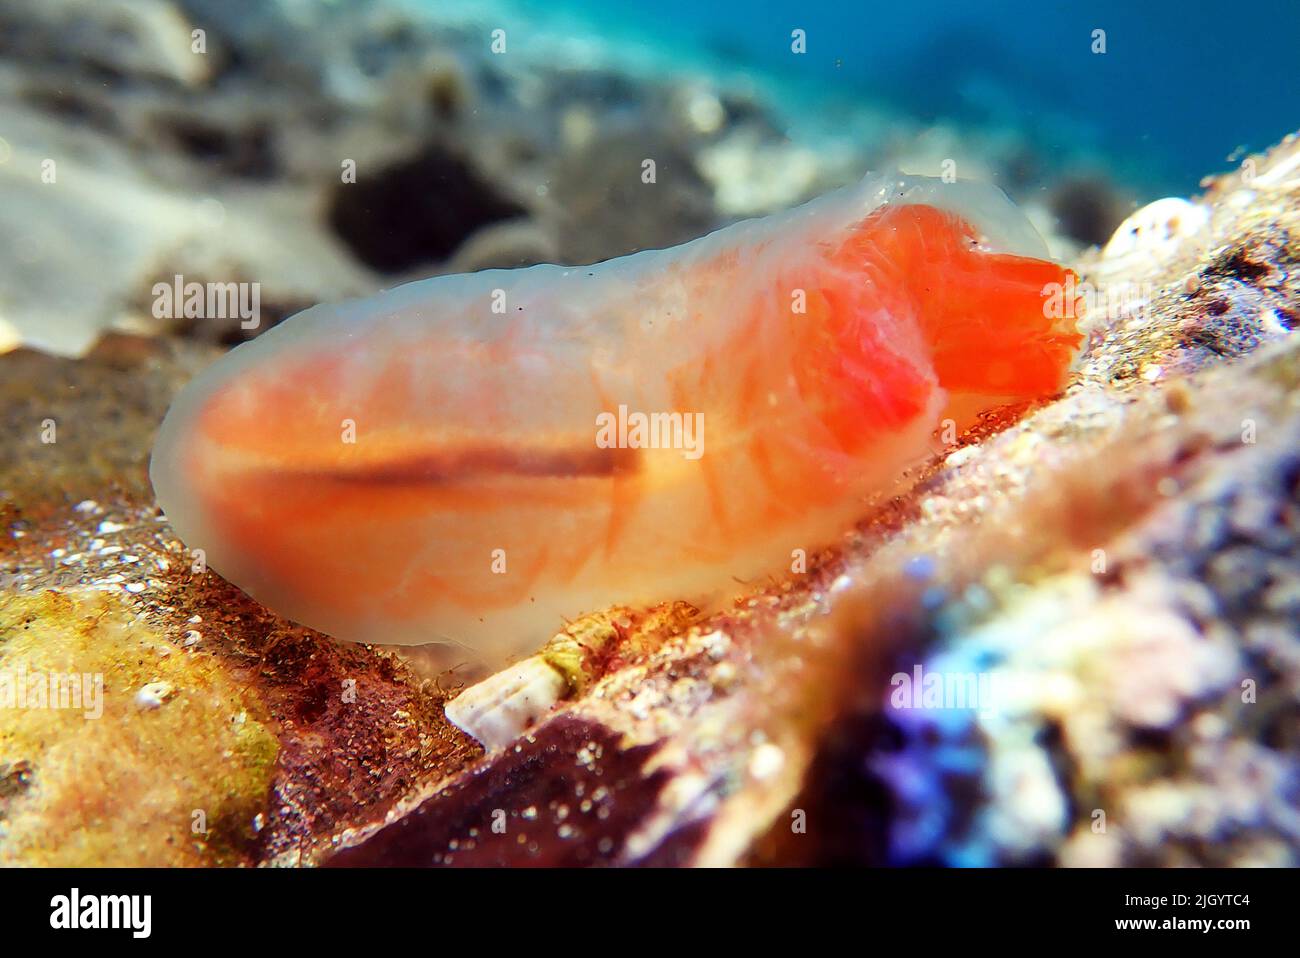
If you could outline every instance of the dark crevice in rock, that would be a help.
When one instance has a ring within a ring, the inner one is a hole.
[[[1066,180],[1057,187],[1050,198],[1051,209],[1065,234],[1087,245],[1104,245],[1127,213],[1129,205],[1105,176],[1084,176]]]
[[[31,762],[23,759],[13,762],[0,762],[0,823],[6,818],[8,806],[14,799],[28,791],[34,782],[35,770]]]
[[[1262,263],[1252,259],[1243,249],[1234,249],[1215,260],[1205,271],[1205,275],[1239,279],[1248,282],[1254,282],[1269,274],[1273,269],[1266,263]]]
[[[278,175],[280,167],[275,151],[273,133],[267,124],[256,122],[234,129],[211,124],[193,117],[171,115],[159,118],[154,122],[161,135],[172,141],[183,153],[200,162],[212,165],[234,176],[268,181]]]
[[[422,264],[444,261],[471,235],[485,225],[519,216],[527,211],[507,198],[461,158],[430,144],[414,155],[377,170],[358,170],[357,182],[336,184],[328,201],[327,222],[360,261],[381,272],[397,273]]]

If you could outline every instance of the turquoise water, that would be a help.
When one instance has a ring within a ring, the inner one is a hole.
[[[600,51],[610,58],[641,57],[670,68],[736,72],[761,78],[810,111],[835,98],[878,104],[922,122],[949,121],[1021,130],[1044,152],[1098,151],[1118,167],[1140,171],[1143,178],[1186,193],[1205,172],[1225,168],[1237,150],[1266,148],[1295,126],[1300,85],[1300,4],[1291,0],[1253,0],[1249,3],[1101,0],[1094,2],[995,0],[973,4],[956,0],[929,0],[923,3],[656,0],[610,3],[605,0],[506,0],[477,8],[530,35],[569,36],[575,50]],[[791,30],[806,30],[807,53],[791,52]],[[1105,53],[1093,53],[1093,30],[1105,30]],[[431,10],[445,10],[446,3],[418,0]]]

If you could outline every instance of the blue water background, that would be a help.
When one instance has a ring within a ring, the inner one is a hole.
[[[1300,124],[1300,0],[1095,0],[1091,2],[1048,0],[803,2],[718,0],[511,0],[538,23],[572,18],[612,45],[653,47],[683,63],[720,64],[768,76],[813,109],[826,97],[873,99],[919,120],[982,124],[1022,130],[1044,154],[1094,149],[1114,165],[1174,191],[1190,192],[1205,173],[1227,168],[1242,148],[1263,149]],[[791,30],[806,30],[807,54],[791,54]],[[1092,53],[1093,29],[1106,30],[1106,53]]]

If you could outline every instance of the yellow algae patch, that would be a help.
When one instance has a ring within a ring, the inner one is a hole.
[[[252,862],[256,818],[264,809],[278,751],[277,737],[254,716],[256,701],[207,653],[181,650],[115,597],[102,593],[48,591],[33,595],[0,594],[0,865],[75,866],[134,866],[238,864]]]

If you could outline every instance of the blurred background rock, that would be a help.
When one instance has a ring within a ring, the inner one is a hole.
[[[441,272],[556,262],[583,263],[686,240],[733,220],[785,207],[884,166],[934,174],[950,159],[958,175],[995,180],[1025,207],[1060,256],[1103,241],[1135,204],[1169,192],[1184,193],[1240,146],[1261,148],[1282,134],[1298,71],[1285,43],[1300,30],[1300,13],[1290,4],[1253,4],[1250,17],[1223,17],[1161,1],[1134,12],[1116,1],[1090,5],[1087,13],[1015,2],[992,18],[943,1],[919,13],[900,5],[685,4],[605,5],[592,3],[249,0],[8,0],[0,10],[0,239],[0,343],[82,355],[103,329],[159,332],[150,308],[153,284],[182,273],[188,281],[260,282],[265,327],[307,305]],[[250,334],[234,322],[206,320],[180,325],[183,333],[229,345]],[[656,189],[640,182],[645,158],[655,160]],[[1254,59],[1221,55],[1226,44],[1256,52]],[[805,31],[806,53],[792,52],[795,30]],[[1093,53],[1095,29],[1105,29],[1105,53]]]

